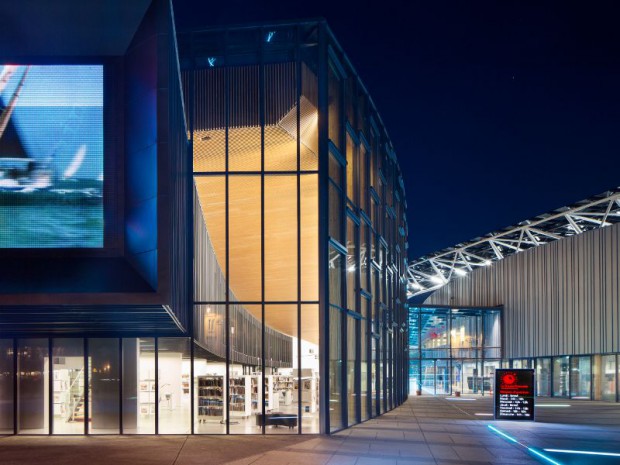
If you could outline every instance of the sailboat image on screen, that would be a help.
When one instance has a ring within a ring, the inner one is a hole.
[[[9,101],[7,106],[1,109],[0,118],[0,191],[27,192],[50,187],[52,183],[50,170],[44,168],[41,163],[27,155],[21,142],[11,118],[28,74],[30,67],[26,67],[20,78],[19,83]],[[5,88],[16,71],[18,67],[10,65],[4,67],[0,76],[0,93]]]
[[[17,85],[5,104],[0,99],[0,204],[30,204],[39,202],[52,203],[56,202],[67,203],[97,203],[102,200],[101,178],[91,180],[85,179],[77,180],[73,178],[84,161],[88,148],[84,143],[76,150],[72,160],[60,174],[54,159],[54,153],[41,157],[29,156],[14,122],[14,113],[21,94],[26,84],[31,66],[5,65],[0,73],[0,93],[17,79]]]
[[[0,65],[0,248],[103,248],[103,92],[102,65],[8,65]]]

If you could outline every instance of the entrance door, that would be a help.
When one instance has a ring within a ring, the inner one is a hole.
[[[435,360],[436,372],[436,377],[435,381],[436,385],[436,393],[440,395],[449,395],[451,392],[451,383],[450,364],[449,360]]]

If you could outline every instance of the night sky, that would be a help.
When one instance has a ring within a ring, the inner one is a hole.
[[[477,1],[379,1],[371,3],[341,1],[281,2],[264,0],[212,2],[192,0],[173,0],[178,29],[264,21],[325,17],[370,92],[392,139],[405,181],[408,205],[410,260],[620,186],[620,3],[615,2]]]

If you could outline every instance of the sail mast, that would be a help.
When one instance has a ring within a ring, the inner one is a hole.
[[[8,124],[11,115],[17,103],[18,98],[21,91],[23,87],[25,79],[30,69],[30,65],[28,65],[24,73],[21,78],[19,83],[8,105],[2,112],[0,115],[0,138],[2,138]]]

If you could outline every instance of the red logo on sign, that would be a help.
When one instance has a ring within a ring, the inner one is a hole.
[[[512,385],[517,381],[517,377],[515,373],[507,373],[502,376],[502,384],[508,385]]]

